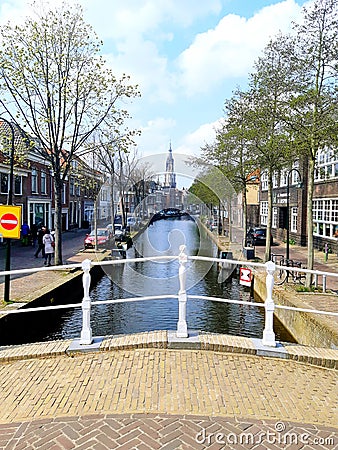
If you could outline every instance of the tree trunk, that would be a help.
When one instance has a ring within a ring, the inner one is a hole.
[[[247,215],[247,191],[246,186],[245,184],[243,191],[243,242],[243,246],[247,247],[247,232],[248,228],[247,223],[248,222]]]
[[[314,265],[313,237],[313,214],[312,203],[314,187],[314,180],[315,160],[312,158],[310,158],[308,164],[308,179],[307,202],[307,240],[308,238],[307,247],[307,268],[313,271]],[[306,287],[310,287],[312,280],[312,274],[306,274]]]
[[[97,239],[98,241],[97,230],[97,212],[98,206],[97,197],[95,197],[94,204],[94,221],[95,239],[95,251],[99,250],[98,249],[98,244]]]
[[[232,242],[233,237],[232,228],[232,198],[230,197],[228,201],[228,222],[229,230],[228,232],[229,242]]]
[[[63,265],[62,256],[62,196],[63,184],[59,177],[56,173],[54,176],[54,193],[55,213],[54,217],[55,237],[55,254],[54,259],[55,265]]]

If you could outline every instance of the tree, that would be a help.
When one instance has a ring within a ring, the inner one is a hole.
[[[124,196],[124,190],[121,194],[120,190],[123,185],[122,179],[125,180],[124,165],[129,163],[130,158],[126,155],[132,152],[132,150],[135,146],[134,137],[140,135],[140,131],[136,130],[130,130],[127,128],[123,130],[116,128],[113,131],[108,128],[99,133],[98,132],[99,147],[100,151],[97,154],[99,167],[107,176],[110,182],[111,190],[111,200],[112,222],[114,222],[115,212],[115,190],[117,190],[120,195]],[[134,162],[133,165],[136,165],[136,152],[133,158]],[[125,214],[123,214],[123,223],[125,226]],[[94,141],[93,148],[96,149],[96,145]]]
[[[82,8],[78,5],[70,6],[64,3],[61,7],[35,14],[36,19],[28,17],[23,26],[12,26],[8,24],[0,28],[2,47],[0,51],[0,72],[1,76],[0,89],[4,95],[0,103],[5,114],[14,122],[24,128],[42,158],[49,162],[53,174],[54,186],[56,245],[55,258],[56,264],[62,264],[61,221],[62,217],[61,204],[63,185],[67,178],[74,156],[81,154],[81,150],[91,135],[98,129],[109,126],[114,129],[122,123],[127,114],[125,110],[118,108],[119,101],[139,95],[137,87],[129,84],[129,78],[124,75],[121,79],[117,79],[99,54],[102,44],[90,26],[85,23],[82,16]]]
[[[271,256],[272,201],[272,179],[274,172],[279,170],[286,165],[291,165],[292,160],[290,135],[285,128],[283,120],[287,106],[287,102],[292,85],[288,83],[289,57],[292,41],[287,37],[279,35],[275,40],[271,40],[265,48],[262,56],[255,62],[255,72],[250,76],[246,120],[246,127],[250,143],[249,150],[254,153],[260,168],[267,173],[268,187],[268,209],[266,243],[265,260],[269,260]]]
[[[214,207],[218,207],[219,225],[220,223],[222,207],[229,212],[232,198],[233,198],[234,191],[232,186],[227,179],[223,172],[218,168],[209,164],[204,163],[204,167],[200,174],[195,179],[188,191],[189,193],[188,203],[196,203],[196,199],[206,205],[207,205],[213,214]],[[201,159],[198,165],[203,166]]]
[[[243,220],[244,224],[243,231],[243,241],[246,246],[247,217],[247,195],[248,175],[256,169],[257,165],[257,161],[254,154],[250,148],[250,136],[248,133],[246,122],[248,100],[247,93],[241,91],[238,88],[230,99],[225,101],[225,117],[222,128],[217,130],[215,144],[202,147],[202,153],[205,160],[212,161],[222,172],[232,185],[235,192],[241,192],[243,200]],[[231,241],[231,234],[230,217],[229,220],[229,236]]]
[[[319,151],[337,145],[338,131],[338,124],[337,120],[338,108],[337,72],[338,50],[338,5],[336,0],[316,0],[309,9],[303,8],[304,18],[302,25],[294,25],[296,36],[289,73],[289,77],[297,81],[297,88],[290,100],[290,113],[286,119],[290,133],[299,152],[303,153],[308,161],[307,212],[307,234],[308,244],[307,267],[312,270],[314,265],[313,240],[313,219],[312,202],[314,190],[314,179],[316,159]],[[308,273],[306,283],[309,288],[311,282],[311,275]]]

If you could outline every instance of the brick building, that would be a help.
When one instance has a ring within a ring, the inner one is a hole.
[[[273,201],[272,234],[277,241],[285,241],[289,216],[289,229],[290,241],[303,246],[307,246],[307,186],[308,180],[306,162],[296,161],[290,169],[285,169],[273,175]],[[318,153],[316,165],[314,193],[313,199],[314,245],[317,249],[324,249],[326,245],[333,252],[338,252],[338,159],[330,149]],[[263,226],[267,224],[268,204],[267,193],[268,185],[267,174],[262,171],[260,187],[260,206],[259,225]]]
[[[20,129],[12,125],[14,133],[15,148],[13,170],[13,205],[22,206],[22,221],[26,221],[30,227],[34,224],[39,225],[43,224],[52,229],[55,221],[53,177],[49,162],[43,159],[37,150],[26,143],[27,139]],[[73,167],[81,166],[84,182],[79,182],[79,177],[76,171],[66,178],[63,186],[62,199],[62,232],[88,224],[88,209],[93,210],[94,201],[92,196],[88,194],[88,179],[101,179],[101,173],[91,170],[82,160],[74,158]],[[0,120],[0,204],[7,204],[8,199],[10,175],[10,153],[12,137],[12,132],[8,123]],[[108,208],[103,210],[108,212]]]

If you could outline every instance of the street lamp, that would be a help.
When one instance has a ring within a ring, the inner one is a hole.
[[[14,161],[14,154],[15,148],[14,144],[15,136],[13,125],[7,120],[1,117],[0,116],[0,120],[6,123],[10,127],[12,136],[11,145],[10,160],[10,164],[9,185],[8,192],[7,205],[12,205],[13,201],[13,195]],[[10,271],[11,263],[10,265],[11,253],[11,239],[7,237],[6,250],[6,254],[5,271]],[[4,298],[4,302],[7,303],[9,302],[10,290],[10,274],[5,275]]]
[[[290,222],[289,205],[290,201],[289,200],[290,178],[290,174],[291,176],[292,172],[296,172],[298,174],[299,178],[299,182],[297,183],[297,187],[301,187],[302,183],[301,182],[301,175],[298,169],[294,168],[293,168],[288,172],[287,177],[287,208],[286,206],[287,212],[287,222],[286,220],[287,225],[287,229],[286,248],[286,255],[287,265],[288,263],[290,250],[289,246],[290,246],[289,242],[290,236]]]

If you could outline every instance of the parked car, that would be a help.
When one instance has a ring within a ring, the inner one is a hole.
[[[248,230],[247,235],[247,244],[250,245],[256,246],[257,245],[265,245],[266,243],[266,233],[267,229],[263,227],[253,227]],[[271,234],[271,245],[273,245],[273,238]]]
[[[92,230],[90,234],[87,234],[84,240],[84,245],[85,249],[90,248],[94,248],[95,246],[96,234],[97,236],[97,246],[100,247],[108,246],[110,243],[110,234],[108,229],[106,228],[98,228],[95,236],[95,230]]]

